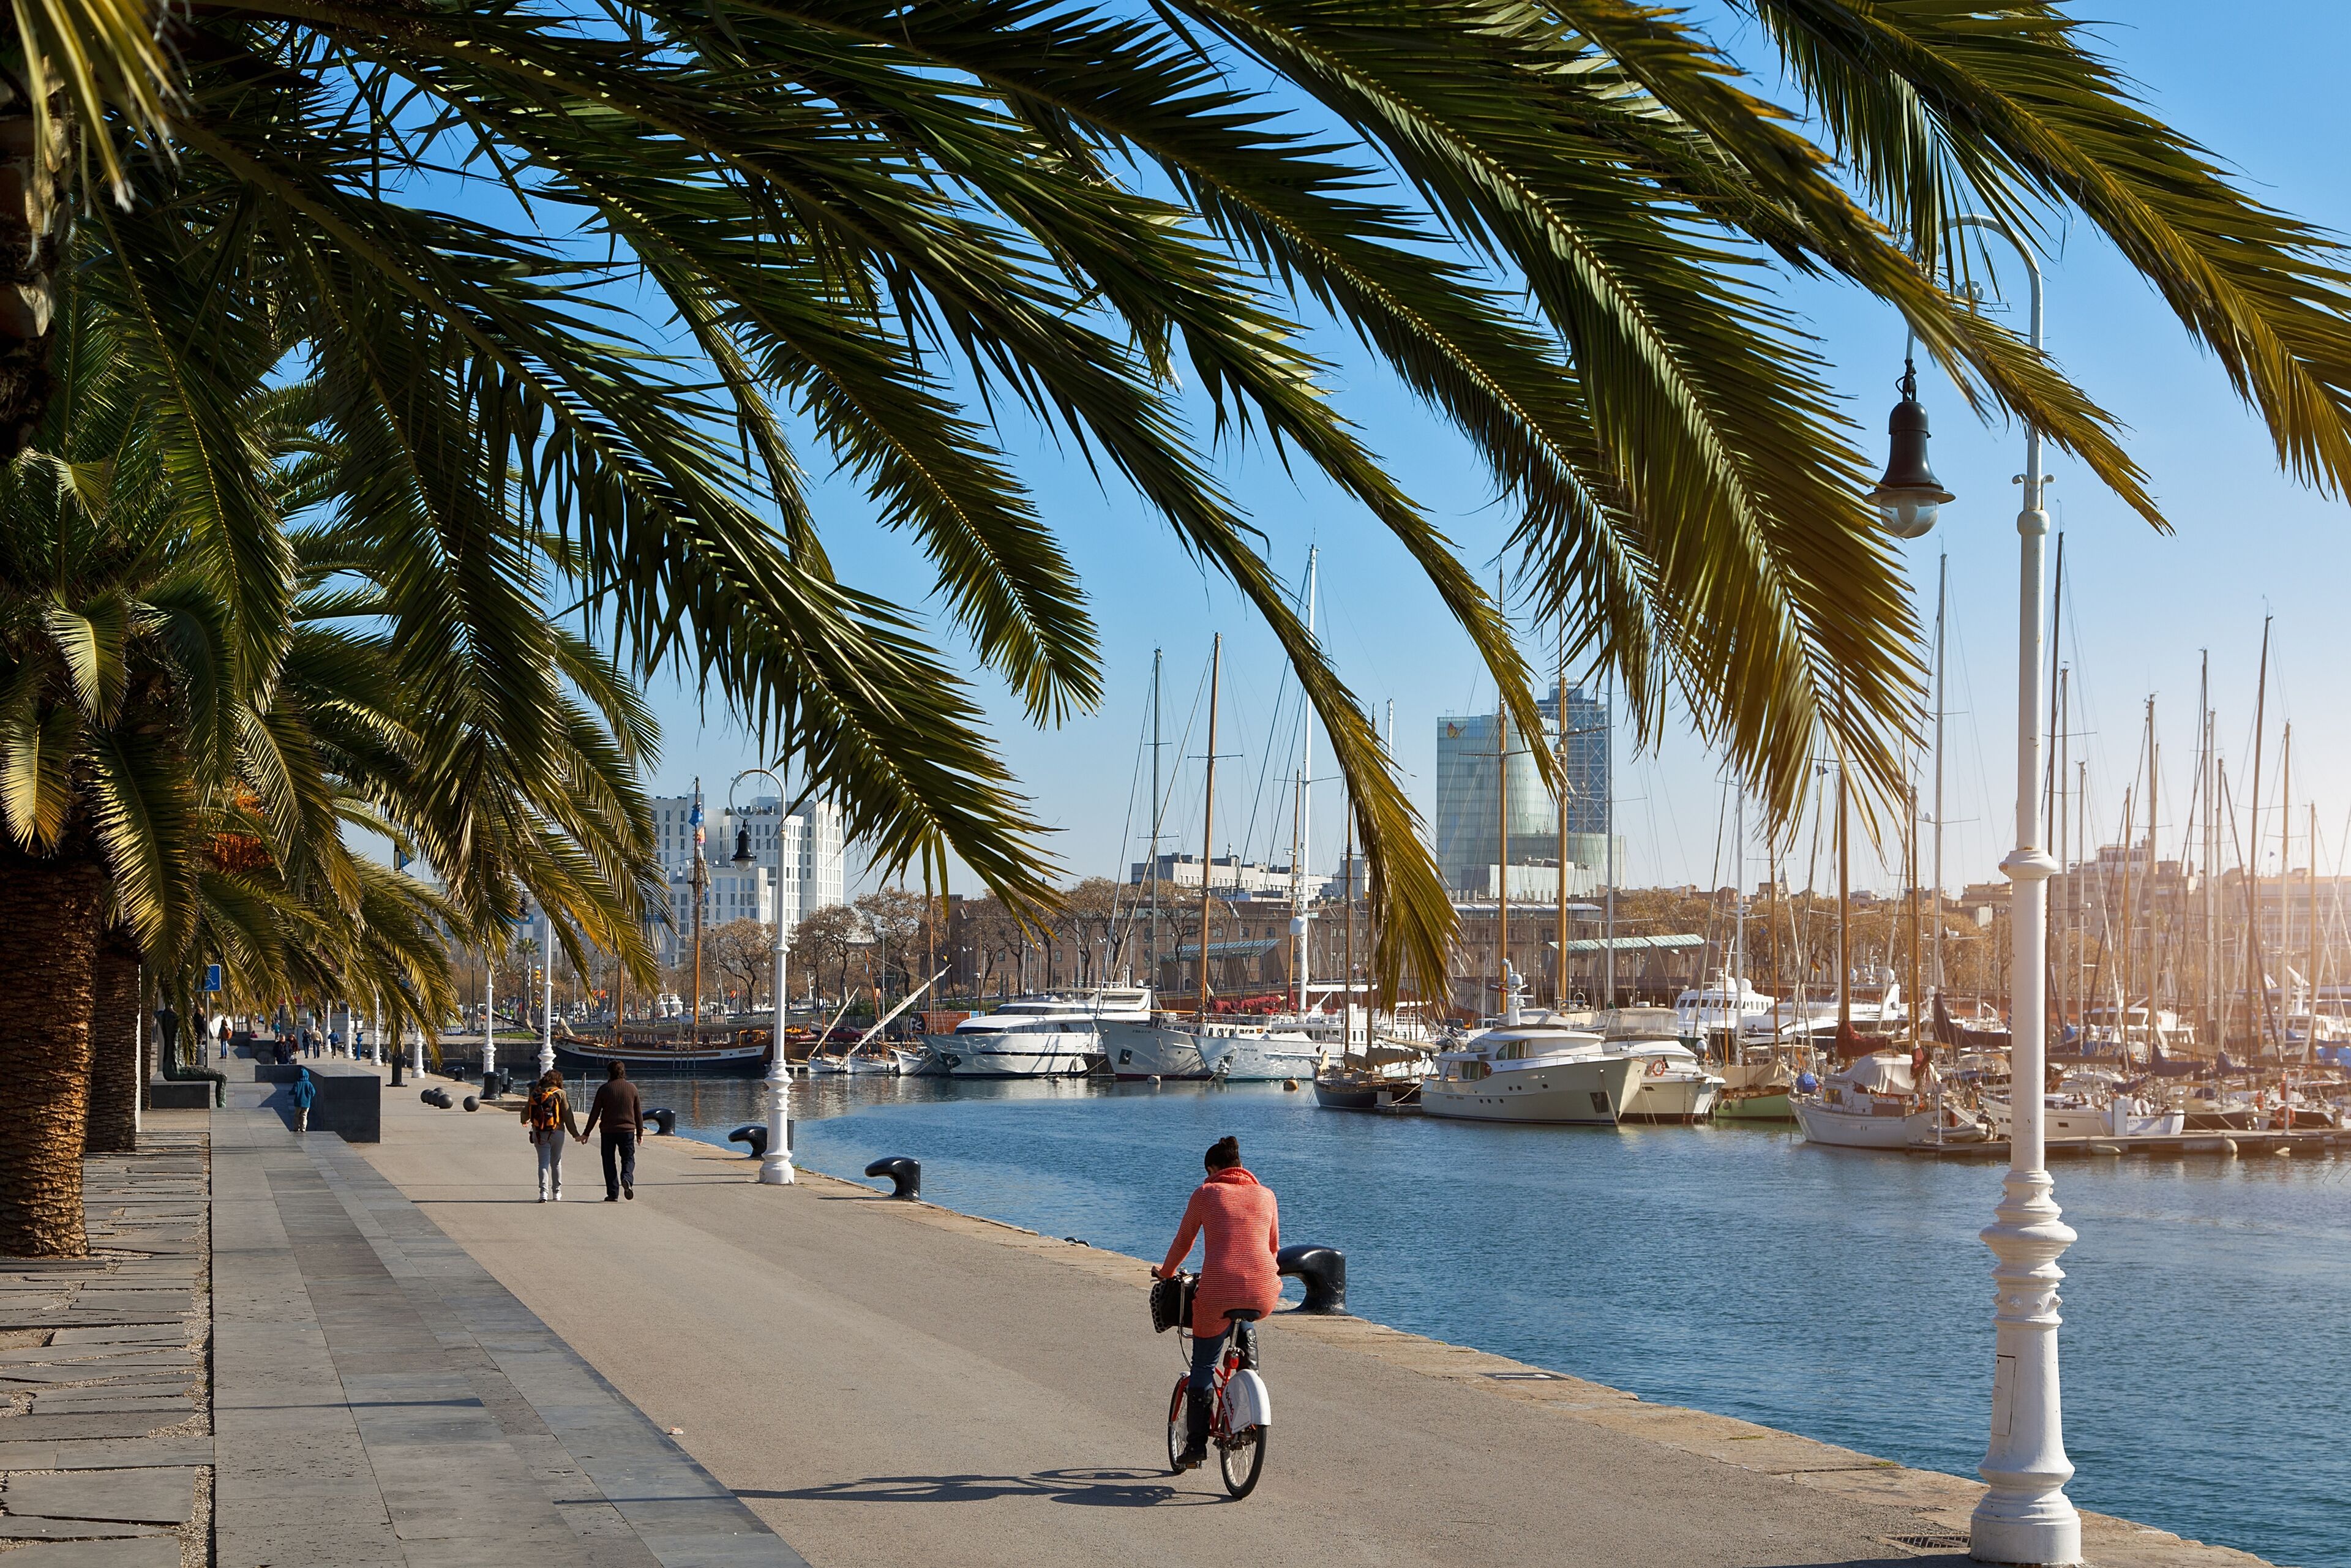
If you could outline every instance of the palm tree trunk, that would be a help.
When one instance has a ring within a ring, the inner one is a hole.
[[[139,952],[113,933],[97,943],[89,1009],[89,1091],[84,1147],[86,1154],[130,1152],[136,1148],[138,1097],[152,1074],[146,1058],[148,1031],[140,1028],[141,993]]]
[[[42,145],[31,99],[21,85],[32,78],[20,44],[0,73],[0,460],[11,459],[29,446],[51,396],[54,287],[63,227],[63,187],[73,137],[70,108],[61,92],[49,98],[49,142]]]
[[[100,865],[87,854],[38,860],[0,841],[0,905],[11,913],[0,928],[0,1122],[11,1142],[7,1158],[0,1159],[0,1256],[86,1256],[81,1166],[89,1068],[89,1013],[103,886]]]

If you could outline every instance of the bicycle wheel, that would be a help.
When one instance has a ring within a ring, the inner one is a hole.
[[[1219,1446],[1219,1461],[1226,1487],[1229,1494],[1237,1500],[1248,1497],[1258,1482],[1262,1470],[1269,1429],[1262,1426],[1249,1427]]]
[[[1186,1402],[1188,1377],[1180,1374],[1175,1386],[1168,1415],[1167,1450],[1171,1471],[1180,1472],[1179,1459],[1187,1439]]]

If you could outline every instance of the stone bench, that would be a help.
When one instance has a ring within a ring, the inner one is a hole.
[[[255,1063],[255,1082],[278,1085],[262,1105],[278,1113],[290,1128],[294,1110],[287,1090],[300,1069],[307,1068],[318,1091],[309,1115],[309,1130],[335,1132],[348,1142],[381,1142],[381,1080],[371,1067],[346,1061],[322,1059],[287,1065]]]
[[[207,1110],[213,1107],[214,1090],[209,1080],[151,1080],[146,1086],[146,1108],[150,1110]]]

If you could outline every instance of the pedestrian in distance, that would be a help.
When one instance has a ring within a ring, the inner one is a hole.
[[[288,1087],[288,1099],[294,1110],[294,1130],[297,1134],[306,1134],[308,1117],[318,1092],[307,1068],[298,1068],[297,1077]]]
[[[597,1090],[583,1135],[603,1126],[601,1148],[607,1202],[616,1201],[624,1196],[632,1201],[636,1145],[643,1133],[643,1103],[637,1087],[626,1078],[624,1063],[615,1061],[608,1064],[607,1082]]]
[[[560,1201],[562,1196],[561,1166],[565,1137],[582,1143],[586,1141],[577,1125],[560,1072],[550,1068],[537,1082],[528,1103],[524,1121],[538,1156],[539,1202]]]
[[[1156,1274],[1165,1279],[1178,1274],[1197,1237],[1204,1241],[1204,1254],[1192,1317],[1193,1354],[1186,1405],[1186,1444],[1177,1468],[1189,1470],[1206,1461],[1214,1372],[1231,1328],[1227,1314],[1237,1310],[1253,1310],[1261,1316],[1272,1312],[1280,1301],[1278,1206],[1273,1193],[1242,1166],[1238,1139],[1228,1135],[1210,1147],[1204,1156],[1206,1178],[1191,1196],[1175,1239]]]

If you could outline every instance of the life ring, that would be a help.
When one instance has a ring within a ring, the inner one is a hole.
[[[1652,1078],[1660,1078],[1666,1075],[1668,1069],[1668,1062],[1662,1057],[1652,1058],[1646,1075]]]

